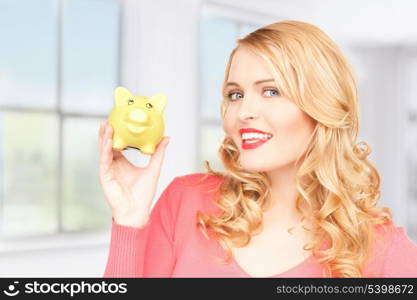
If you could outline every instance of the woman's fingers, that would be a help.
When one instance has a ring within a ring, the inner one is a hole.
[[[103,121],[100,125],[99,129],[99,133],[98,144],[99,152],[101,155],[102,150],[103,136],[105,126],[104,128],[105,121],[104,123]]]
[[[101,172],[107,172],[109,167],[110,162],[108,150],[108,142],[104,141],[103,143],[101,156],[100,157],[100,166]]]
[[[122,151],[113,150],[113,155],[114,159],[124,158],[123,153],[122,155]]]
[[[113,142],[114,131],[112,126],[110,123],[106,122],[106,138],[111,140],[110,141],[111,144],[109,149],[111,156],[112,161],[114,159],[112,158],[117,159],[123,157],[122,153],[121,151],[113,150],[112,146]]]
[[[102,135],[102,144],[101,142],[102,152],[100,158],[100,168],[102,173],[107,173],[113,160],[112,137],[112,133],[111,126],[110,124],[109,126],[107,122],[103,124]]]
[[[105,121],[100,124],[99,135],[100,162],[100,167],[102,171],[107,172],[113,160],[122,160],[132,166],[133,166],[124,156],[121,151],[114,150],[112,147],[114,130],[110,123],[107,121]],[[160,169],[163,162],[165,149],[169,141],[169,137],[164,137],[157,146],[155,153],[151,157],[149,165],[149,168],[155,171],[159,172]]]

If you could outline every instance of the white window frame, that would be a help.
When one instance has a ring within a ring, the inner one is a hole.
[[[70,118],[107,119],[107,115],[101,114],[75,113],[66,113],[61,110],[60,105],[61,98],[62,42],[62,21],[63,9],[62,0],[57,1],[57,41],[56,45],[57,57],[57,68],[56,73],[58,77],[56,89],[56,106],[52,109],[44,109],[17,107],[6,105],[1,106],[1,110],[5,112],[15,111],[20,112],[44,112],[51,113],[58,116],[59,126],[58,173],[58,188],[57,211],[58,227],[56,233],[30,236],[6,237],[0,238],[0,255],[5,254],[37,250],[60,249],[64,248],[108,246],[109,240],[109,230],[97,230],[70,232],[63,231],[62,227],[62,211],[63,195],[62,191],[63,155],[63,123],[65,118]],[[119,81],[123,78],[129,78],[136,79],[137,75],[133,68],[124,68],[132,60],[137,58],[137,43],[129,49],[122,47],[122,43],[126,44],[126,40],[130,39],[136,42],[134,36],[136,32],[130,32],[121,36],[121,30],[122,26],[126,26],[131,19],[126,20],[123,16],[135,10],[137,3],[126,0],[115,0],[120,4],[119,15],[119,41],[118,58],[119,66],[117,70]],[[0,198],[0,214],[4,213],[2,208],[4,199]],[[4,196],[3,186],[0,186],[0,196]]]

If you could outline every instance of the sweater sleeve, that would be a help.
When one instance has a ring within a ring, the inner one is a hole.
[[[175,263],[174,256],[173,239],[175,219],[173,213],[178,210],[175,207],[179,193],[175,192],[176,188],[176,177],[162,193],[152,210],[148,223],[144,226],[140,228],[119,225],[112,219],[111,237],[108,258],[106,267],[104,277],[170,277]]]
[[[400,277],[417,278],[417,246],[408,236],[403,227],[396,227],[394,231],[392,241],[385,260],[384,271],[384,277]]]

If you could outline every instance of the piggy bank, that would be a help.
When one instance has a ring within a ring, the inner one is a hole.
[[[120,87],[116,87],[114,94],[114,106],[109,116],[108,121],[112,126],[114,131],[113,138],[113,149],[119,151],[128,147],[137,148],[143,153],[149,155],[154,153],[156,147],[163,137],[164,129],[164,123],[163,112],[167,103],[165,95],[160,93],[156,94],[151,97],[141,96],[133,96],[126,88]]]

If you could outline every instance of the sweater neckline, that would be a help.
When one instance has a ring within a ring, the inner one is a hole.
[[[236,261],[234,257],[232,257],[232,263],[239,272],[246,277],[255,278],[267,278],[282,277],[287,274],[292,272],[302,267],[308,263],[313,257],[313,254],[310,254],[308,257],[293,266],[286,270],[282,272],[278,273],[274,275],[263,277],[258,277],[251,275]]]

